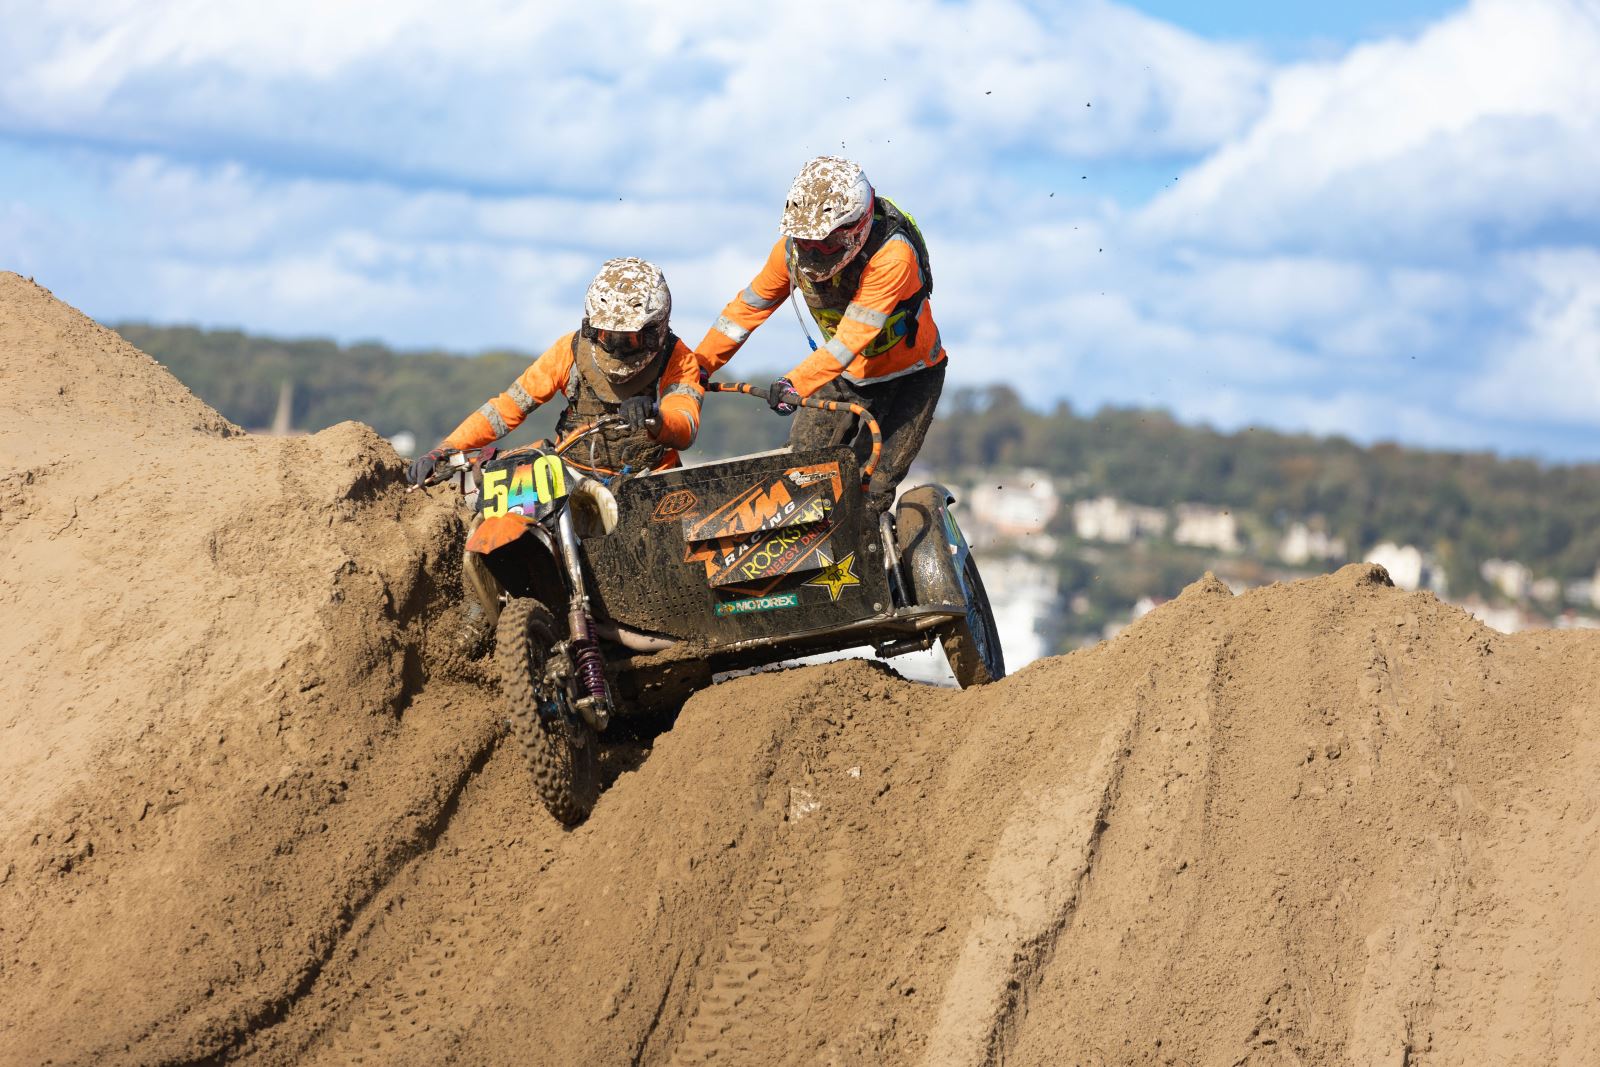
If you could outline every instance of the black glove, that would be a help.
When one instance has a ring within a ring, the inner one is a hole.
[[[647,429],[646,423],[652,420],[659,420],[659,408],[655,398],[648,396],[633,396],[622,401],[619,413],[630,428],[634,430]]]
[[[433,474],[440,460],[444,457],[445,453],[443,449],[435,449],[415,458],[408,469],[408,480],[415,485],[424,486]]]
[[[791,416],[800,406],[801,398],[788,378],[779,378],[773,382],[769,388],[767,398],[770,408],[781,416]]]
[[[703,366],[699,366],[698,373],[699,385],[703,391],[708,387],[713,372],[707,369]]]

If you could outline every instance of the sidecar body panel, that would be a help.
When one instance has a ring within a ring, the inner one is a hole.
[[[858,462],[847,447],[795,453],[781,451],[663,472],[621,482],[615,487],[621,520],[609,534],[584,539],[582,546],[600,613],[624,625],[710,647],[859,622],[883,611],[890,601],[877,530],[864,528]]]

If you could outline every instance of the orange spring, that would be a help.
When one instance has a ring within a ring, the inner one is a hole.
[[[863,465],[861,473],[863,488],[869,482],[880,458],[882,446],[880,426],[867,409],[854,403],[806,398],[799,398],[800,406],[832,411],[847,410],[865,423],[871,435],[871,449],[868,461]],[[726,383],[710,381],[705,388],[710,392],[740,392],[766,400],[767,392],[744,382]]]

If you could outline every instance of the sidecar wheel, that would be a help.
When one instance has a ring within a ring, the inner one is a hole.
[[[544,681],[545,661],[556,642],[554,617],[542,603],[530,598],[516,598],[501,612],[496,631],[496,664],[512,730],[527,759],[539,797],[551,815],[568,827],[581,823],[591,813],[600,791],[598,737],[592,728],[566,711],[564,696]]]
[[[963,689],[996,681],[1005,675],[1002,649],[991,607],[973,556],[968,552],[962,571],[962,583],[967,592],[968,605],[965,617],[948,625],[941,634],[941,642],[951,669],[959,685]]]

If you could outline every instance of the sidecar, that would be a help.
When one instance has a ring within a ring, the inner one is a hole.
[[[796,453],[787,449],[675,469],[621,481],[614,486],[617,520],[611,531],[582,539],[580,546],[600,636],[632,653],[611,660],[624,693],[642,705],[668,704],[709,682],[711,675],[818,653],[869,647],[888,657],[942,642],[958,682],[964,687],[996,680],[1005,674],[1001,648],[976,563],[950,509],[954,497],[940,485],[924,485],[904,493],[894,514],[874,523],[865,513],[860,465],[850,448],[841,447]]]

